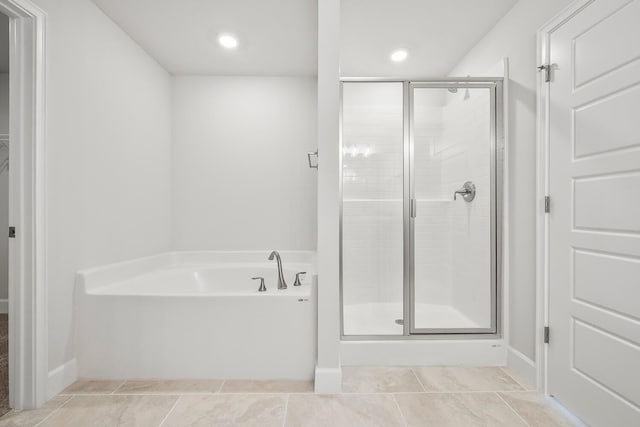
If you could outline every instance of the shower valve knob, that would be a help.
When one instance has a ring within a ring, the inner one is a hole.
[[[295,277],[295,280],[293,286],[300,286],[302,285],[300,277],[301,275],[305,275],[307,273],[305,272],[298,272]]]
[[[454,192],[454,200],[457,200],[457,195],[460,194],[462,195],[465,202],[469,202],[473,201],[476,195],[476,189],[475,185],[470,181],[468,181],[463,184],[463,187],[458,190]]]

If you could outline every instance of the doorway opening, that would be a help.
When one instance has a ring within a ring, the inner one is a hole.
[[[0,13],[8,17],[8,90],[9,94],[8,109],[9,114],[8,135],[10,154],[8,165],[8,228],[0,229],[0,235],[8,246],[8,285],[7,304],[10,317],[8,324],[8,340],[11,344],[8,348],[8,407],[18,410],[38,407],[47,401],[47,333],[46,310],[47,297],[46,288],[46,240],[45,107],[45,50],[46,34],[45,27],[46,13],[29,0],[0,0]]]
[[[9,27],[10,21],[7,15],[0,13],[0,229],[3,233],[9,229],[9,165],[10,161],[9,114],[10,109],[9,94],[10,81],[9,76],[9,54],[10,38]],[[8,300],[9,286],[9,253],[8,234],[4,234],[0,246],[0,415],[9,411],[9,306]]]

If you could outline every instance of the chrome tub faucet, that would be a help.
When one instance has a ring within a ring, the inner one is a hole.
[[[271,260],[276,259],[278,272],[278,283],[277,288],[280,289],[287,289],[287,285],[283,274],[282,264],[280,254],[276,251],[272,251],[268,259]]]

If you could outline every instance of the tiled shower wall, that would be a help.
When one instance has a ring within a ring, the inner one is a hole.
[[[446,138],[450,140],[457,149],[448,160],[444,172],[447,188],[451,194],[467,180],[474,182],[477,191],[475,199],[470,203],[461,201],[454,202],[450,214],[452,250],[452,263],[456,266],[452,270],[452,305],[481,327],[490,327],[491,317],[491,213],[490,205],[491,197],[491,142],[490,119],[490,94],[488,89],[471,90],[467,99],[459,93],[450,104],[445,120]]]
[[[403,103],[401,83],[351,83],[343,86],[343,266],[344,304],[401,302],[403,289]]]
[[[445,92],[440,89],[417,89],[414,93],[414,180],[417,215],[414,222],[415,236],[414,240],[415,254],[415,294],[416,304],[429,304],[452,305],[452,249],[450,213],[451,209],[451,195],[446,190],[445,181],[448,155],[444,121],[448,113]],[[425,327],[428,325],[416,325]]]
[[[418,89],[416,94],[415,145],[416,195],[419,210],[416,220],[416,303],[443,303],[454,307],[480,327],[490,327],[491,290],[490,271],[490,170],[491,149],[490,118],[490,93],[488,89],[461,89],[455,94],[442,89]],[[472,181],[476,186],[477,191],[475,199],[467,204],[460,196],[455,202],[452,194],[463,186],[465,181]],[[433,106],[438,98],[442,100],[441,107]],[[422,108],[428,109],[423,117],[420,113]],[[421,90],[425,90],[425,96],[419,96]],[[430,105],[420,106],[421,101]]]
[[[442,89],[425,89],[424,96],[416,92],[415,103],[415,183],[418,215],[415,222],[416,274],[416,303],[448,305],[455,307],[480,326],[488,326],[490,305],[490,274],[489,243],[490,129],[489,91],[479,89],[452,94]],[[401,302],[403,277],[402,202],[403,145],[402,136],[402,85],[398,83],[346,83],[343,92],[343,277],[345,304]],[[453,201],[453,193],[468,179],[476,184],[478,192],[474,202]]]

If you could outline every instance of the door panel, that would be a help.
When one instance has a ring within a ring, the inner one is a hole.
[[[636,86],[614,95],[582,106],[576,109],[575,116],[575,130],[576,134],[574,152],[574,159],[623,149],[632,149],[640,146],[640,141],[632,137],[640,133],[640,120],[636,120],[637,114],[640,109],[640,87]]]
[[[638,109],[640,103],[640,0],[610,0],[593,2],[551,34],[550,47],[553,76],[550,89],[549,189],[552,203],[549,218],[549,321],[551,340],[548,349],[548,391],[591,426],[640,426],[640,308],[640,131]]]
[[[638,353],[637,345],[613,335],[602,329],[577,320],[573,324],[573,328],[575,359],[575,369],[584,376],[619,394],[622,398],[632,402],[640,402],[640,388],[634,375],[620,374],[620,372],[635,373],[640,372],[640,359]],[[608,363],[601,363],[604,358]],[[612,370],[612,365],[619,368]]]
[[[607,5],[597,5],[591,10],[603,7],[603,13],[591,20],[592,26],[588,27],[582,27],[580,31],[573,36],[575,64],[574,66],[575,86],[581,86],[588,83],[640,58],[640,44],[638,40],[637,26],[638,24],[637,17],[640,12],[640,4],[636,1],[617,1],[613,0]]]
[[[583,250],[574,250],[574,295],[577,300],[602,307],[604,309],[619,313],[626,316],[640,319],[640,304],[634,299],[625,298],[626,295],[631,295],[637,288],[640,275],[640,259],[626,256],[615,255]],[[611,272],[616,272],[616,280],[610,281]],[[601,284],[608,283],[606,287]]]
[[[630,193],[630,189],[640,189],[640,173],[609,173],[593,177],[574,177],[573,197],[574,201],[574,228],[579,229],[586,229],[627,232],[640,232],[640,204],[630,203],[629,199],[634,197]]]

